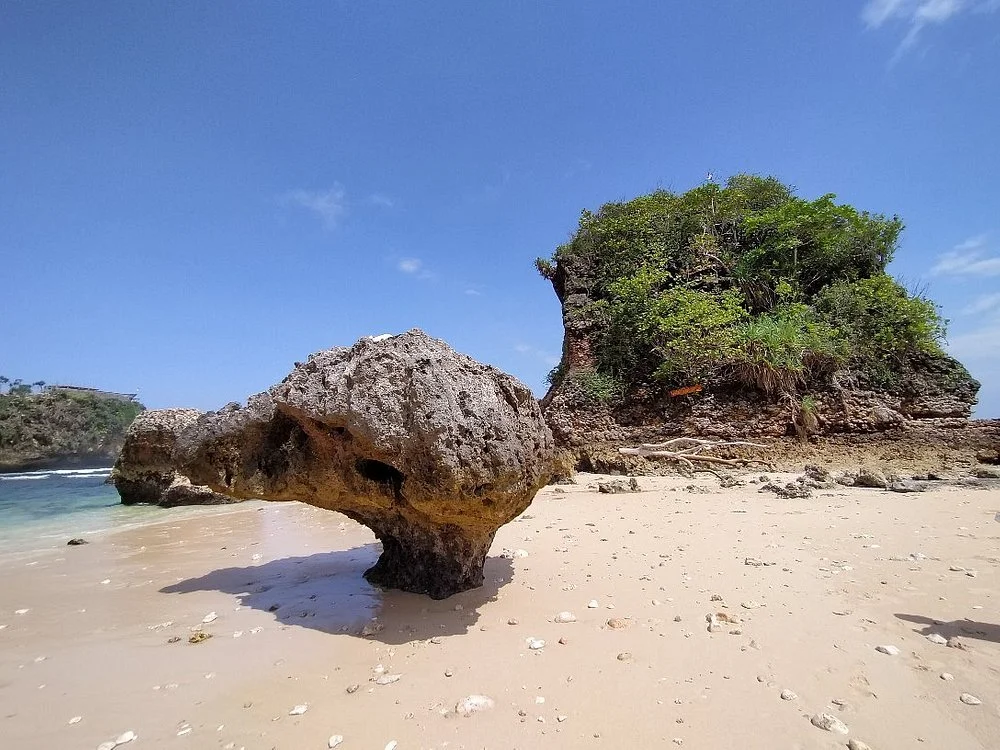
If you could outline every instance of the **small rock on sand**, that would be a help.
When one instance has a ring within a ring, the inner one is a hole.
[[[328,741],[328,748],[332,749],[337,747],[343,743],[344,739],[343,735],[331,735]]]
[[[983,702],[979,698],[969,693],[962,693],[960,696],[960,701],[967,705],[979,705]]]
[[[553,620],[557,623],[571,623],[576,622],[577,618],[572,612],[564,611],[557,614]]]
[[[937,633],[932,633],[928,635],[927,634],[926,639],[932,643],[939,645],[947,645],[947,638]]]
[[[866,743],[852,738],[849,740],[848,745],[849,750],[872,750],[870,746]]]
[[[788,689],[783,689],[780,694],[780,698],[783,700],[788,701],[796,700],[798,697],[796,693]]]
[[[299,704],[295,706],[288,712],[290,716],[303,715],[308,709],[308,705],[304,704]]]
[[[900,651],[898,647],[891,645],[878,645],[875,649],[877,652],[892,656],[899,655]]]
[[[529,638],[527,641],[527,645],[530,650],[539,650],[545,648],[545,641],[541,639]]]
[[[67,543],[68,546],[78,546],[88,544],[86,540],[82,538],[71,538]]]
[[[622,652],[617,655],[617,660],[622,662],[629,661],[633,658],[631,652]]]
[[[627,619],[617,618],[611,618],[607,620],[607,627],[611,629],[623,629],[627,627],[629,623]]]
[[[954,680],[954,676],[950,673],[946,672],[942,672],[940,675],[940,679],[947,681],[952,681]]]
[[[82,719],[82,716],[73,716],[67,723],[71,725],[79,723]]]
[[[202,623],[207,624],[215,621],[218,617],[216,612],[212,611],[207,614],[202,620]]]
[[[813,716],[810,721],[815,727],[828,731],[835,732],[841,734],[848,734],[850,729],[838,718],[830,714],[825,713],[821,713]]]
[[[468,717],[485,710],[492,709],[495,704],[492,699],[484,695],[473,694],[468,696],[457,703],[455,709],[456,713],[464,717]]]
[[[599,606],[598,600],[594,599],[589,602],[588,601],[587,607],[591,609],[598,608]]]

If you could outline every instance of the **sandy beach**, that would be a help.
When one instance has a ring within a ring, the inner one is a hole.
[[[913,495],[847,487],[790,500],[759,492],[756,484],[722,490],[716,478],[641,478],[638,494],[604,495],[594,491],[595,475],[580,474],[575,485],[544,488],[524,515],[500,530],[486,565],[486,586],[442,601],[371,588],[361,576],[380,551],[371,533],[341,515],[296,504],[251,502],[91,536],[89,544],[0,561],[0,736],[9,748],[94,748],[131,730],[134,748],[327,748],[332,735],[343,736],[342,748],[525,748],[541,747],[838,748],[855,738],[878,750],[924,747],[957,750],[1000,747],[1000,489],[949,486]],[[470,716],[456,715],[456,704],[471,695],[489,696],[495,705]],[[819,713],[841,720],[850,734],[820,729],[810,722]],[[576,622],[556,622],[560,612],[571,612]]]

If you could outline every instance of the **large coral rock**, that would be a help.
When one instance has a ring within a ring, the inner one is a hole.
[[[527,387],[494,367],[481,364],[416,329],[398,336],[362,339],[352,347],[318,351],[271,390],[251,398],[245,408],[234,404],[206,416],[184,434],[184,471],[195,481],[235,497],[298,501],[343,513],[372,529],[383,544],[383,554],[365,576],[374,584],[442,598],[482,584],[484,560],[498,528],[521,513],[553,472],[553,441],[534,397]]]
[[[206,487],[192,484],[189,479],[177,470],[177,437],[197,421],[203,412],[193,409],[164,409],[146,411],[139,414],[127,430],[122,450],[109,478],[119,492],[123,504],[149,503],[167,507],[180,505],[233,503],[235,499],[212,491]]]

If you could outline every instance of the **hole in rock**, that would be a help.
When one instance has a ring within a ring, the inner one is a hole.
[[[404,479],[403,474],[391,465],[372,459],[358,459],[355,463],[355,470],[363,477],[371,481],[385,486],[397,501],[402,499],[401,487]]]

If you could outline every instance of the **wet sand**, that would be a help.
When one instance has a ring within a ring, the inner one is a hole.
[[[380,551],[371,533],[340,515],[293,504],[247,503],[91,537],[87,545],[0,561],[0,737],[7,748],[95,748],[131,729],[139,737],[126,748],[326,748],[331,735],[344,735],[343,748],[474,748],[619,748],[624,747],[843,748],[851,737],[878,749],[927,747],[957,750],[1000,746],[1000,490],[950,487],[911,495],[855,488],[817,491],[811,499],[783,500],[750,486],[722,490],[714,478],[641,478],[639,494],[603,495],[588,488],[597,477],[578,474],[577,485],[545,488],[522,517],[500,530],[486,566],[486,586],[442,601],[371,588],[361,576]],[[456,703],[470,694],[488,695],[496,705],[468,718],[454,715]],[[819,729],[809,719],[825,712],[845,722],[849,736]],[[709,632],[706,615],[723,612],[719,631]],[[927,640],[932,632],[952,639],[952,647]],[[563,610],[575,614],[576,623],[553,622]],[[979,706],[961,702],[963,692],[980,699]],[[544,640],[544,648],[528,649],[528,638]],[[894,656],[875,651],[885,645],[900,649]],[[199,631],[213,637],[190,644]]]

